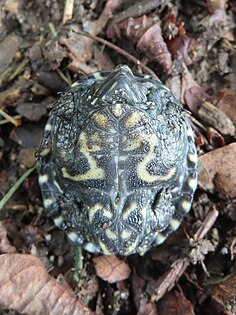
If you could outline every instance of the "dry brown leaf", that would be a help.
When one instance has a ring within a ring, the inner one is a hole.
[[[159,302],[158,307],[158,315],[167,315],[165,314],[172,315],[193,315],[195,314],[191,303],[183,294],[177,291],[172,291],[164,296],[162,300]]]
[[[220,192],[227,195],[231,197],[236,197],[236,172],[235,165],[236,147],[236,143],[233,143],[226,146],[212,151],[205,154],[199,158],[199,183],[202,188],[207,190]]]
[[[235,287],[236,279],[236,274],[233,274],[227,278],[222,282],[216,285],[213,289],[212,298],[217,301],[220,305],[222,305],[224,310],[224,314],[231,315],[235,315],[236,313],[236,285]]]
[[[198,114],[201,120],[206,124],[213,127],[219,131],[224,135],[229,135],[234,136],[235,132],[235,127],[233,123],[229,117],[221,110],[209,102],[203,102],[203,103],[198,112]]]
[[[162,31],[159,25],[156,23],[147,30],[140,39],[138,43],[137,44],[137,48],[148,58],[149,62],[157,62],[163,67],[164,71],[169,72],[171,68],[172,64],[171,55],[164,40],[162,36]]]
[[[153,303],[149,301],[147,301],[147,299],[143,296],[142,295],[140,302],[140,306],[138,310],[137,315],[159,315],[159,313],[157,313],[157,311],[155,303]],[[168,314],[167,312],[166,314]]]
[[[67,315],[92,315],[94,313],[81,303],[67,285],[59,283],[47,273],[42,264],[38,258],[30,255],[14,254],[4,254],[0,256],[0,308],[13,309],[21,313],[32,315],[37,314],[50,315],[56,315],[60,314]]]
[[[99,256],[94,258],[93,260],[95,264],[95,267],[97,275],[104,280],[110,282],[108,283],[113,283],[124,280],[128,278],[131,270],[130,269],[126,262],[122,260],[120,260],[115,256],[107,256],[103,255],[105,256]]]
[[[4,71],[8,69],[8,68],[12,62],[15,55],[19,48],[19,38],[13,33],[9,35],[1,42],[0,47],[0,53],[1,51],[0,58],[0,74],[3,74]],[[1,82],[0,80],[0,84],[1,86]]]
[[[0,253],[12,253],[16,252],[16,248],[10,244],[10,243],[7,237],[7,232],[1,221],[0,222]]]
[[[164,71],[168,72],[172,65],[171,55],[163,38],[161,28],[154,18],[151,16],[144,15],[138,18],[130,18],[123,21],[117,24],[112,25],[108,28],[107,32],[107,36],[111,38],[127,39],[132,42],[141,53],[147,58],[149,62],[156,62],[160,64]]]
[[[131,277],[132,286],[133,300],[134,303],[136,307],[136,309],[139,309],[140,307],[141,300],[142,294],[144,291],[145,286],[146,282],[146,281],[135,273],[133,273]]]
[[[229,90],[224,90],[225,93],[222,99],[217,103],[217,107],[223,111],[232,121],[235,125],[236,123],[236,101],[235,103],[236,96],[233,92]]]
[[[183,64],[182,78],[181,97],[181,102],[185,103],[194,115],[197,115],[199,109],[201,105],[204,100],[209,99],[209,95],[205,92],[204,88],[199,85],[193,78],[191,74],[188,70],[185,64]]]

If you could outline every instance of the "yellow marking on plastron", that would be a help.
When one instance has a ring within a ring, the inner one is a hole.
[[[189,211],[191,207],[191,203],[188,201],[187,200],[183,200],[181,204],[182,207],[185,212],[189,212]]]
[[[135,138],[133,138],[129,140],[125,143],[124,151],[132,151],[137,149],[141,147],[142,144],[140,135],[136,135]]]
[[[125,229],[125,230],[122,231],[121,236],[122,239],[126,239],[130,237],[132,233],[130,230]]]
[[[109,126],[110,124],[107,116],[101,113],[96,112],[95,114],[94,112],[93,118],[94,118],[96,122],[99,127],[103,127],[104,128]]]
[[[195,154],[189,153],[188,156],[188,158],[191,162],[196,163],[197,163],[197,155]]]
[[[105,173],[103,169],[99,167],[98,166],[96,161],[90,153],[88,148],[87,137],[86,135],[83,131],[80,136],[80,138],[79,143],[81,147],[80,150],[84,155],[87,159],[90,169],[85,173],[72,176],[73,175],[68,174],[66,168],[62,168],[63,177],[70,179],[74,181],[82,181],[91,180],[104,179],[105,175]]]
[[[116,240],[117,236],[115,233],[116,232],[114,232],[109,228],[108,227],[105,231],[106,234],[109,239]]]
[[[132,202],[129,207],[125,208],[125,209],[122,214],[122,218],[125,220],[127,220],[129,216],[137,207],[136,203],[134,202]]]
[[[97,212],[98,211],[102,209],[103,207],[104,206],[100,203],[95,204],[93,207],[88,207],[88,211],[89,221],[91,223],[94,217],[94,216]]]
[[[113,216],[112,212],[105,208],[103,208],[103,215],[108,218],[109,218],[109,219],[113,217]]]
[[[195,178],[190,177],[187,182],[189,187],[193,190],[196,190],[197,186],[197,179]]]
[[[107,246],[100,240],[99,243],[100,247],[102,250],[104,254],[110,254],[111,253]]]
[[[40,175],[39,178],[39,184],[42,184],[48,182],[49,178],[48,174],[42,174],[44,175]]]
[[[133,252],[134,250],[137,246],[138,240],[139,242],[139,237],[137,236],[136,240],[129,245],[131,246],[127,246],[125,249],[125,252],[123,252],[127,255]]]
[[[47,125],[46,123],[45,130],[46,131],[51,131],[52,130],[52,126],[49,122]]]
[[[92,142],[100,145],[102,141],[102,140],[98,133],[96,131],[94,134],[90,135],[90,138]]]
[[[177,230],[180,225],[180,221],[176,219],[172,218],[170,221],[170,226],[171,226],[173,230]]]
[[[116,104],[113,110],[113,112],[116,117],[120,117],[122,114],[122,109],[121,104]]]
[[[149,163],[156,157],[155,148],[157,140],[155,134],[151,134],[146,136],[146,140],[148,141],[149,145],[149,151],[142,161],[138,164],[137,168],[137,172],[138,178],[149,183],[152,183],[156,181],[164,180],[168,180],[174,175],[176,171],[176,167],[171,168],[167,174],[165,175],[160,175],[150,174],[147,169],[147,164]]]
[[[59,216],[53,219],[55,225],[59,227],[60,227],[64,220],[62,216]]]
[[[141,112],[135,111],[137,112],[133,112],[130,116],[129,115],[125,122],[125,127],[128,128],[132,128],[136,126],[141,120],[144,116]]]
[[[45,208],[47,208],[51,206],[53,202],[53,199],[49,198],[45,199],[44,199],[43,203]]]

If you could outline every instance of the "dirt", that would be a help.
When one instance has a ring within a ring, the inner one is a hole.
[[[0,199],[4,198],[0,215],[0,314],[84,314],[129,315],[161,314],[236,315],[235,261],[236,247],[236,197],[235,128],[236,68],[235,19],[236,7],[234,1],[219,0],[163,1],[136,1],[112,0],[70,1],[48,0],[40,1],[4,0],[1,7],[0,41]],[[126,258],[101,256],[82,251],[70,243],[63,232],[58,230],[44,211],[35,166],[35,153],[41,142],[44,125],[59,93],[65,91],[73,82],[94,71],[112,69],[119,63],[128,64],[134,72],[148,73],[168,86],[191,114],[189,119],[194,130],[199,159],[199,184],[190,213],[184,220],[179,229],[160,246],[153,248],[143,256],[135,255]],[[22,176],[22,180],[16,188],[17,180]],[[12,186],[14,194],[7,194]]]

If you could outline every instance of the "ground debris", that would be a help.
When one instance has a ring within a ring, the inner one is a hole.
[[[201,187],[210,191],[216,191],[231,197],[236,197],[236,181],[235,166],[236,146],[236,142],[228,145],[221,148],[216,149],[203,155],[199,159],[199,183]]]
[[[199,110],[198,109],[198,114],[201,120],[209,126],[211,126],[215,128],[219,131],[224,135],[229,135],[234,136],[235,134],[235,127],[233,123],[230,119],[225,113],[215,106],[209,102],[204,101],[206,102],[203,102]]]
[[[98,276],[104,280],[110,282],[108,283],[113,283],[124,280],[128,278],[130,273],[130,269],[128,265],[124,261],[120,260],[115,256],[98,256],[100,257],[95,257],[93,260],[95,264],[95,268]]]

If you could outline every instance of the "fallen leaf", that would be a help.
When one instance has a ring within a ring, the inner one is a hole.
[[[33,123],[35,124],[28,123],[24,123],[23,125],[17,128],[13,129],[11,133],[9,138],[17,143],[22,147],[27,148],[38,147],[40,144],[42,138],[43,132],[43,131],[40,125],[40,124]]]
[[[169,72],[171,68],[172,64],[171,54],[168,50],[167,46],[162,36],[162,31],[159,25],[156,23],[147,30],[140,39],[137,44],[137,46],[138,50],[142,52],[149,61],[150,62],[156,62],[160,64],[164,70],[164,71]]]
[[[147,58],[149,62],[156,62],[167,72],[169,71],[172,65],[171,55],[169,51],[162,35],[162,29],[152,16],[143,15],[143,16],[136,18],[129,18],[123,21],[118,24],[114,24],[109,27],[107,31],[107,36],[111,38],[127,39],[132,42],[141,53]]]
[[[217,191],[232,197],[236,197],[236,172],[235,165],[236,147],[236,143],[233,143],[226,146],[217,149],[207,153],[199,157],[199,185],[204,189],[209,190],[212,192]]]
[[[198,114],[202,121],[209,126],[212,126],[224,135],[229,135],[234,136],[235,132],[235,127],[233,123],[227,115],[221,110],[212,104],[212,103],[204,101],[206,102],[203,102],[198,112]]]
[[[140,308],[140,306],[142,294],[144,291],[145,285],[146,283],[144,279],[139,276],[135,273],[131,275],[132,286],[133,300],[135,304],[137,310],[138,309]]]
[[[102,255],[104,256],[99,256],[94,258],[93,260],[95,264],[95,267],[97,275],[105,281],[108,281],[109,283],[113,283],[124,280],[128,278],[131,270],[126,262],[122,260],[120,260],[115,256],[108,256]]]
[[[140,302],[140,306],[138,310],[137,315],[159,315],[159,313],[157,313],[156,305],[153,303],[149,301],[143,296],[142,295]],[[170,313],[165,313],[168,314]]]
[[[0,222],[0,253],[6,253],[11,254],[9,253],[14,253],[16,252],[16,248],[10,244],[10,243],[7,237],[7,232],[1,221]]]
[[[0,256],[0,302],[1,308],[9,308],[17,311],[21,313],[32,315],[36,314],[51,315],[65,314],[70,315],[92,315],[94,313],[81,303],[67,285],[59,283],[47,273],[39,259],[31,255],[15,254],[4,254]]]
[[[26,118],[30,121],[39,121],[41,117],[43,117],[47,112],[46,108],[46,104],[42,103],[28,102],[21,102],[16,108],[17,113]]]
[[[15,55],[19,48],[19,41],[18,37],[14,34],[13,33],[9,35],[0,43],[0,52],[1,50],[0,59],[0,74],[1,74],[9,67],[12,62]]]
[[[194,115],[197,115],[199,109],[203,101],[209,99],[209,95],[205,92],[205,89],[198,84],[193,78],[186,65],[184,63],[183,65],[182,77],[181,96],[181,100],[183,104],[184,102]]]
[[[195,314],[191,303],[183,294],[177,291],[170,291],[172,292],[166,294],[163,298],[158,304],[158,315],[167,315],[165,314],[172,315],[193,315]]]
[[[222,282],[218,284],[213,288],[212,293],[212,298],[220,304],[223,308],[224,314],[231,315],[235,315],[236,313],[236,285],[235,287],[236,279],[236,274],[232,274],[232,275],[228,277]]]
[[[225,93],[222,99],[218,102],[216,106],[220,109],[231,119],[234,124],[236,124],[236,104],[235,100],[236,98],[236,94],[234,93],[230,90],[224,90]]]

